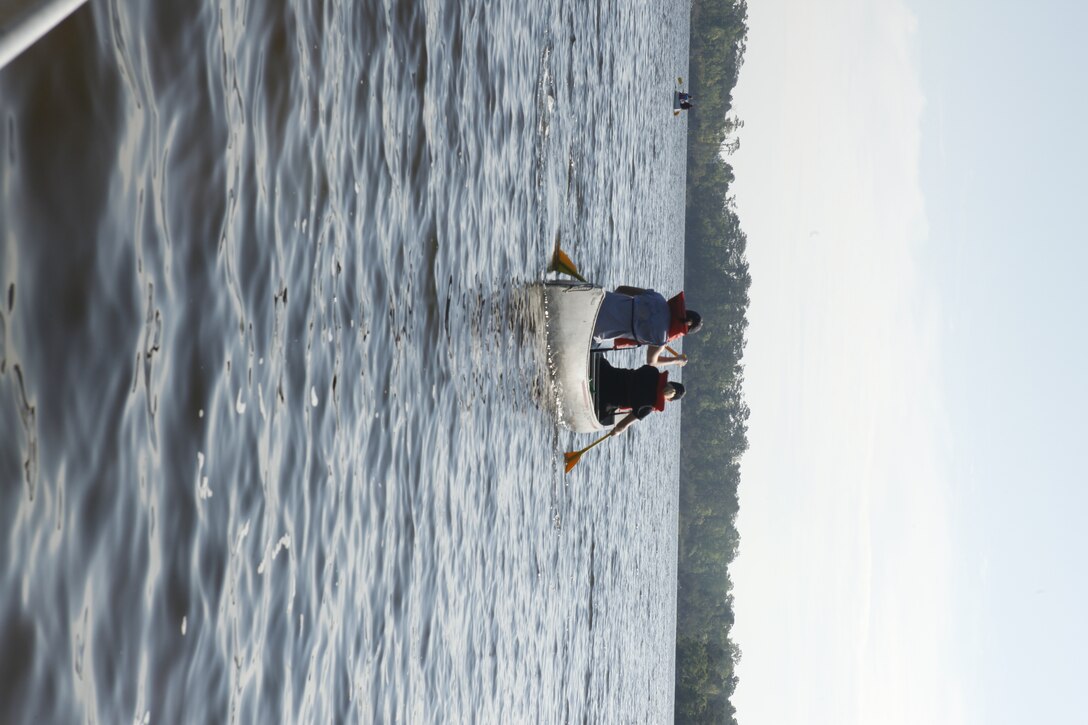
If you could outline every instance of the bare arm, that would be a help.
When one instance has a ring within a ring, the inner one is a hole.
[[[624,417],[618,424],[616,424],[613,430],[613,434],[616,435],[621,434],[635,422],[639,419],[633,411]]]
[[[647,364],[662,367],[675,364],[681,366],[685,365],[688,359],[686,354],[672,357],[661,355],[665,349],[665,346],[655,346],[651,345],[647,347],[647,354],[646,356]]]

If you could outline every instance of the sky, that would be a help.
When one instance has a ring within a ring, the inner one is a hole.
[[[750,0],[747,53],[734,96],[734,114],[743,121],[731,192],[746,234],[752,283],[745,368],[750,447],[742,462],[739,556],[731,568],[736,606],[735,640],[743,651],[734,703],[740,725],[1088,723],[1081,687],[1088,670],[1088,439],[1088,283],[1088,97],[1088,5],[1050,0],[1032,3],[965,0]]]

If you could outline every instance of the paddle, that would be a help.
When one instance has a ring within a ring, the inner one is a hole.
[[[565,253],[557,246],[549,270],[569,275],[583,282],[588,282],[578,271],[575,265]]]
[[[665,345],[665,349],[671,353],[674,357],[679,358],[683,357],[686,361],[686,355],[683,355],[675,350],[671,346]]]
[[[567,452],[564,454],[565,462],[565,472],[568,473],[578,464],[582,455],[589,450],[612,436],[616,431],[614,429],[608,433],[584,448],[577,451]]]

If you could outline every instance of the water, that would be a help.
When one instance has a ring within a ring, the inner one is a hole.
[[[671,93],[687,66],[688,5],[479,2],[379,3],[111,3],[95,0],[0,74],[0,341],[0,722],[661,722],[672,716],[679,412],[660,413],[586,455],[573,474],[564,477],[561,453],[591,440],[559,429],[550,409],[538,288],[556,238],[593,280],[676,291],[681,283],[686,127],[670,113]]]

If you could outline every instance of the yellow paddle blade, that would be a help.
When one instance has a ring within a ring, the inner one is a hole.
[[[606,440],[616,433],[615,429],[614,429],[597,440],[580,450],[576,451],[568,452],[564,454],[565,462],[565,470],[569,473],[577,464],[583,454]]]
[[[583,451],[575,451],[573,452],[568,452],[564,454],[565,462],[565,472],[568,473],[577,465],[581,457]]]
[[[554,255],[550,269],[573,277],[583,282],[587,281],[578,271],[575,265],[565,253],[559,248],[557,248]]]

